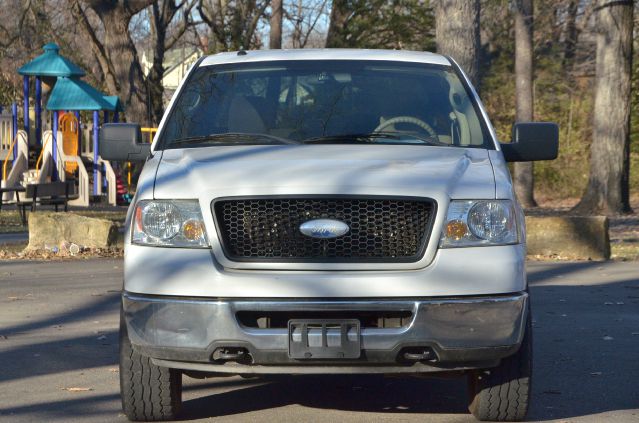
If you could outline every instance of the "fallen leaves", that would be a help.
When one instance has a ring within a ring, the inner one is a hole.
[[[77,254],[73,255],[69,254],[54,253],[43,249],[41,250],[36,250],[10,251],[0,249],[0,259],[5,260],[74,260],[100,257],[105,258],[118,258],[123,257],[123,248],[119,247],[111,247],[113,248],[91,249],[83,250]]]
[[[93,388],[85,387],[66,387],[61,389],[70,392],[84,392],[91,391],[95,390]]]
[[[23,296],[9,296],[6,298],[10,301],[32,300],[34,300],[33,295],[29,293]]]

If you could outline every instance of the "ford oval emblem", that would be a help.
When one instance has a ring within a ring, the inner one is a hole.
[[[317,219],[303,222],[299,228],[301,233],[312,238],[325,239],[330,239],[339,237],[345,235],[350,229],[347,224],[338,220],[330,219]]]

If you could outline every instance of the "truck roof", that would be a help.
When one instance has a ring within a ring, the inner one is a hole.
[[[414,51],[398,50],[364,49],[275,49],[273,50],[250,50],[243,52],[225,52],[208,56],[201,61],[200,66],[249,62],[296,60],[371,60],[392,61],[413,62],[442,65],[447,66],[451,65],[449,59],[444,56],[435,53]]]

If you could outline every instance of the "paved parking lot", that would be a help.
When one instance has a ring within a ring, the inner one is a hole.
[[[0,263],[0,421],[21,422],[25,421],[98,422],[127,421],[120,412],[117,365],[118,294],[122,278],[121,260],[99,260],[43,263],[10,261]],[[535,348],[534,390],[530,421],[612,422],[639,422],[639,263],[533,263],[528,264],[533,304]],[[386,378],[381,376],[299,376],[252,379],[233,377],[199,380],[185,378],[185,420],[290,422],[329,421],[367,422],[395,421],[474,422],[465,409],[465,381],[453,379]]]

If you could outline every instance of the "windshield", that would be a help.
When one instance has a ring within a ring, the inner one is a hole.
[[[259,62],[199,67],[191,74],[175,103],[160,136],[159,148],[180,148],[194,146],[227,144],[348,143],[411,144],[490,148],[494,147],[473,101],[452,67],[414,63],[382,61],[341,61],[320,60]]]

